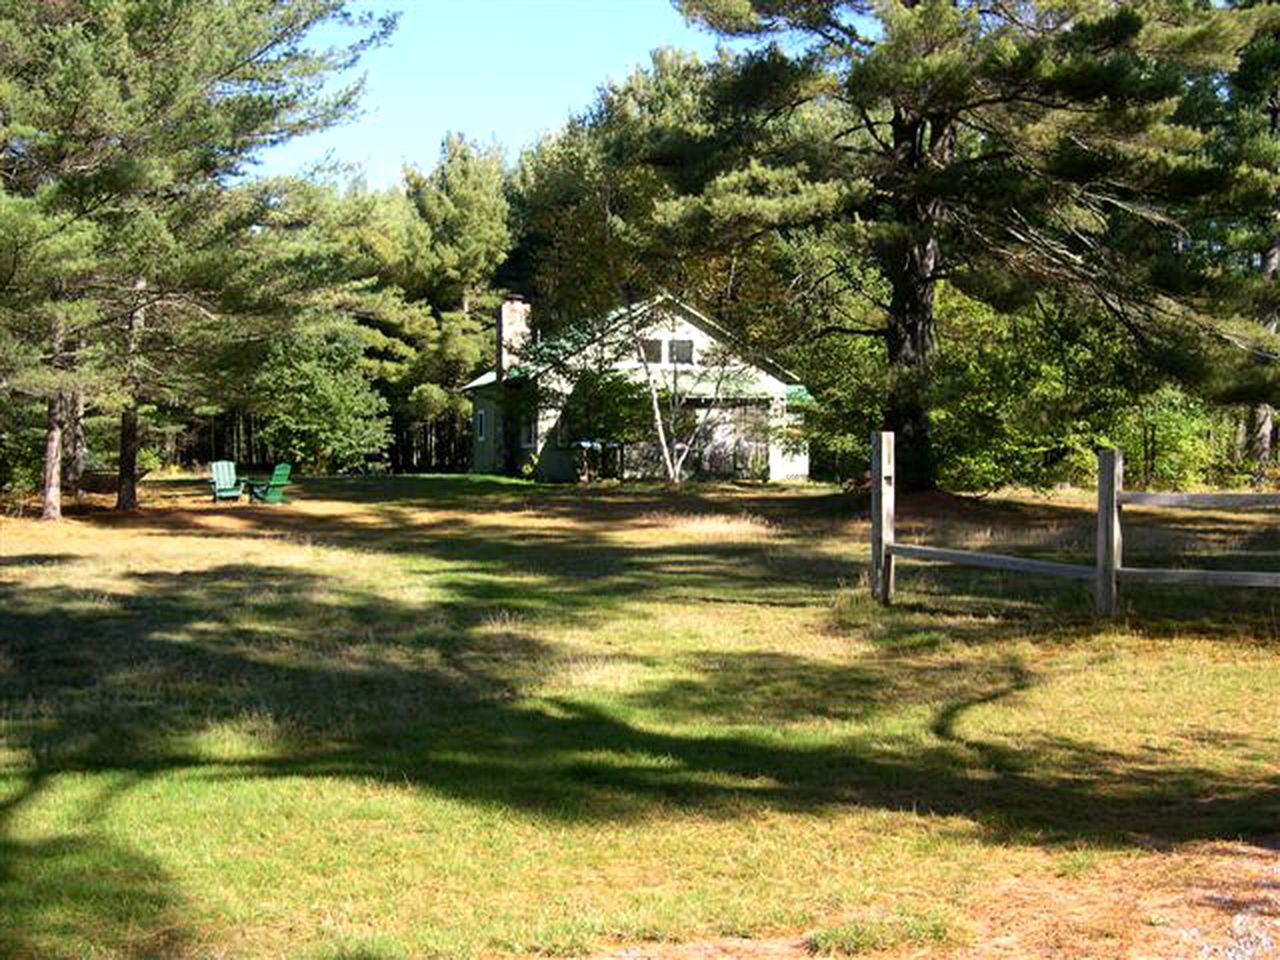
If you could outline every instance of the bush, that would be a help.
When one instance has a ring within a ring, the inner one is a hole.
[[[1064,304],[1005,316],[944,286],[938,300],[941,345],[933,367],[929,391],[935,449],[943,485],[952,489],[987,490],[1009,485],[1047,486],[1059,482],[1089,481],[1094,471],[1093,449],[1133,402],[1156,384],[1128,337],[1097,317]]]
[[[322,471],[344,471],[361,466],[367,455],[385,450],[391,440],[386,401],[374,390],[361,371],[362,345],[359,333],[349,325],[335,321],[304,328],[291,342],[275,344],[256,378],[257,412],[261,415],[260,436],[283,460]]]
[[[23,498],[39,490],[42,482],[44,429],[43,424],[44,411],[41,405],[15,403],[0,414],[0,496],[6,500]]]
[[[1125,461],[1125,484],[1131,487],[1177,489],[1214,480],[1228,480],[1225,468],[1233,461],[1235,428],[1230,412],[1212,406],[1167,384],[1134,404],[1121,416],[1115,432],[1116,445],[1123,450]]]

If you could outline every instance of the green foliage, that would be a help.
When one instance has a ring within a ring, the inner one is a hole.
[[[510,245],[505,171],[497,148],[481,149],[458,134],[449,134],[442,145],[438,163],[426,173],[407,167],[402,188],[373,193],[357,188],[310,185],[303,190],[296,215],[326,255],[339,284],[324,302],[359,323],[366,343],[362,363],[389,407],[396,426],[392,462],[400,468],[458,468],[469,423],[470,403],[460,389],[493,359],[491,316],[500,300],[493,278]],[[416,445],[401,442],[411,431],[451,442],[427,445],[444,451],[425,463],[417,459]]]
[[[417,420],[430,421],[445,415],[450,409],[452,399],[447,391],[439,384],[431,383],[423,383],[414,387],[410,393],[406,406]]]
[[[289,315],[273,281],[257,289],[242,276],[253,268],[241,250],[262,250],[252,232],[261,225],[231,187],[262,149],[333,124],[353,111],[361,84],[333,85],[332,80],[393,29],[395,18],[350,13],[344,0],[298,0],[267,5],[251,0],[201,0],[157,4],[147,0],[106,0],[91,4],[0,3],[0,213],[1,241],[9,268],[0,284],[0,320],[38,361],[0,385],[6,393],[57,399],[50,411],[70,409],[64,400],[75,395],[93,412],[131,411],[121,423],[133,426],[146,405],[193,393],[200,379],[199,360],[220,350],[243,313]],[[121,476],[130,477],[142,430],[119,431]],[[328,46],[303,41],[310,31],[325,24],[332,30]],[[45,510],[56,517],[56,490],[51,489]],[[50,415],[49,435],[56,438],[60,417]],[[356,39],[340,43],[347,29],[355,29]],[[305,283],[291,276],[292,293]]]
[[[869,467],[868,433],[882,424],[889,378],[881,337],[884,325],[880,304],[887,295],[886,286],[875,268],[850,253],[850,229],[838,226],[816,226],[763,238],[729,258],[719,258],[719,269],[703,290],[703,298],[715,304],[717,320],[732,330],[751,350],[777,361],[805,384],[813,398],[802,410],[814,474],[856,479]]]
[[[138,451],[137,462],[137,468],[140,475],[158,470],[164,465],[164,459],[159,451],[151,447],[145,447]]]
[[[1211,481],[1228,484],[1245,480],[1243,469],[1232,475],[1222,469],[1234,459],[1237,429],[1232,410],[1216,409],[1170,385],[1165,385],[1136,403],[1119,418],[1114,436],[1125,456],[1125,483],[1132,487],[1179,489]]]
[[[1233,411],[1197,398],[1171,383],[1168,372],[1128,338],[1116,335],[1110,320],[1073,301],[1048,302],[1011,314],[1002,314],[945,285],[939,290],[938,319],[944,342],[930,367],[929,397],[931,422],[944,485],[949,489],[987,491],[1006,486],[1046,487],[1056,483],[1092,483],[1096,447],[1115,443],[1124,448],[1130,465],[1128,482],[1134,486],[1183,487],[1207,482],[1238,483],[1242,478],[1232,464],[1235,458]],[[864,340],[837,340],[825,347],[841,349],[841,363],[796,353],[797,368],[819,386],[816,401],[805,413],[805,429],[816,472],[845,479],[862,477],[869,468],[867,435],[881,423],[892,373],[879,350]]]
[[[578,377],[571,391],[563,401],[561,420],[565,443],[592,442],[616,444],[631,444],[649,439],[652,431],[652,418],[647,390],[643,384],[616,371],[606,370],[588,372]]]
[[[867,32],[844,4],[689,1],[685,12],[728,33],[774,36],[790,29],[795,57],[770,47],[710,64],[660,51],[650,67],[603,89],[594,107],[525,154],[512,184],[520,238],[513,264],[537,293],[539,324],[565,341],[565,328],[661,289],[701,304],[747,344],[798,374],[816,400],[804,414],[815,468],[851,478],[866,470],[867,432],[926,409],[934,480],[963,490],[1090,480],[1094,448],[1168,383],[1182,383],[1184,400],[1195,394],[1233,403],[1274,394],[1274,371],[1237,347],[1266,339],[1231,316],[1243,303],[1239,286],[1173,228],[1211,214],[1219,225],[1267,192],[1259,157],[1213,158],[1189,114],[1197,78],[1220,76],[1257,24],[1249,16],[1171,6],[1105,11],[1083,4],[1033,6],[1025,23],[999,12],[983,19],[969,3],[891,4],[875,10],[883,35]],[[1165,458],[1180,483],[1206,479],[1208,465],[1172,451]],[[1236,454],[1226,442],[1214,445],[1217,476]],[[924,274],[904,276],[901,265],[913,259],[932,263]]]
[[[1057,481],[1087,481],[1093,474],[1093,450],[1101,436],[1124,415],[1124,411],[1158,383],[1156,372],[1146,365],[1134,344],[1114,330],[1110,320],[1073,301],[1047,302],[1016,314],[1003,315],[944,286],[939,296],[939,326],[944,339],[932,369],[929,393],[934,436],[943,482],[950,488],[988,490],[1007,485],[1044,486]]]
[[[948,453],[933,449],[931,359],[946,337],[935,322],[934,301],[943,279],[1012,316],[1044,297],[1065,297],[1124,318],[1127,328],[1112,335],[1159,342],[1169,327],[1194,330],[1201,341],[1241,342],[1224,331],[1240,299],[1212,256],[1187,257],[1183,226],[1197,220],[1230,224],[1234,211],[1272,202],[1275,174],[1242,154],[1225,164],[1205,150],[1207,123],[1192,120],[1192,101],[1212,103],[1239,50],[1268,18],[1215,5],[1160,1],[1138,5],[1099,5],[1088,0],[1024,4],[1014,9],[946,0],[865,5],[836,0],[680,0],[685,16],[725,35],[762,41],[713,78],[710,93],[724,122],[702,141],[704,156],[714,157],[682,202],[685,226],[707,226],[737,235],[824,223],[848,225],[847,254],[875,267],[890,293],[881,303],[886,357],[894,369],[883,419],[904,434],[899,471],[908,482],[932,484]],[[726,220],[707,216],[727,195],[736,214]],[[830,188],[836,203],[805,203]],[[1267,340],[1255,330],[1245,344]]]
[[[262,422],[262,436],[278,458],[320,471],[342,471],[357,466],[366,455],[384,450],[389,441],[385,400],[361,377],[350,374],[358,367],[362,346],[358,330],[340,322],[326,321],[302,329],[290,342],[273,345],[256,379],[254,389]]]
[[[949,0],[864,6],[836,0],[682,0],[688,17],[728,35],[787,40],[704,61],[658,50],[650,67],[603,87],[594,105],[505,171],[501,151],[450,133],[430,169],[406,168],[402,188],[377,192],[328,184],[242,179],[260,149],[340,120],[355,106],[361,87],[332,80],[393,27],[393,18],[351,14],[343,0],[33,3],[0,3],[0,395],[7,415],[0,476],[29,479],[33,424],[50,397],[83,397],[91,418],[143,410],[139,440],[217,415],[237,418],[262,407],[273,443],[284,443],[287,422],[301,430],[299,457],[336,469],[383,445],[390,416],[395,468],[462,465],[471,408],[460,388],[493,360],[491,315],[504,285],[535,296],[535,323],[564,342],[591,342],[582,322],[664,290],[706,308],[744,344],[800,375],[816,400],[804,413],[815,462],[847,478],[864,470],[867,431],[919,414],[933,478],[967,490],[1086,477],[1093,443],[1114,435],[1139,454],[1148,483],[1167,485],[1235,475],[1233,430],[1207,400],[1238,404],[1278,400],[1275,322],[1275,186],[1280,166],[1274,92],[1280,88],[1277,19],[1268,5],[1029,3],[1016,14]],[[579,439],[640,437],[638,387],[601,377],[573,392],[565,429]],[[319,26],[355,29],[354,39],[330,48],[304,39]],[[106,464],[118,431],[91,430],[92,459]],[[312,393],[327,413],[304,417],[296,398]]]
[[[442,145],[439,163],[426,175],[411,167],[405,171],[405,193],[423,227],[425,243],[417,251],[416,264],[422,297],[440,310],[457,309],[470,310],[476,298],[485,298],[494,274],[505,259],[511,242],[505,186],[506,177],[500,150],[496,146],[483,151],[457,133],[449,134]]]
[[[525,152],[513,180],[513,205],[520,227],[516,262],[520,281],[534,292],[538,308],[537,324],[547,333],[561,333],[566,326],[600,320],[628,301],[636,303],[661,292],[679,294],[693,289],[713,266],[707,254],[704,234],[686,226],[678,209],[690,180],[706,163],[692,149],[715,120],[707,94],[707,68],[693,57],[661,49],[653,54],[653,66],[604,87],[592,108],[569,122],[564,129]]]
[[[44,411],[36,404],[9,404],[0,409],[0,501],[19,498],[32,493],[39,488],[43,453],[41,427]]]

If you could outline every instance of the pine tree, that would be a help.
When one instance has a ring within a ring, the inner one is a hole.
[[[333,268],[324,297],[326,308],[359,324],[365,345],[361,366],[387,402],[393,420],[391,464],[394,469],[456,468],[467,462],[470,402],[460,390],[492,356],[493,332],[490,319],[499,299],[494,279],[511,243],[505,169],[498,149],[482,149],[459,134],[446,136],[436,164],[426,172],[407,167],[401,187],[371,193],[358,184],[343,188],[330,184],[292,185],[288,202],[301,229],[329,251]]]
[[[466,461],[465,439],[471,404],[460,389],[493,355],[492,317],[500,300],[495,278],[512,245],[506,189],[507,176],[500,151],[496,147],[483,149],[457,133],[446,135],[436,164],[427,174],[410,167],[405,172],[405,194],[416,216],[418,228],[406,297],[429,307],[435,320],[409,378],[404,383],[404,402],[398,407],[405,426],[425,425],[433,446],[447,449],[450,467]]]
[[[1042,289],[1079,291],[1101,304],[1130,330],[1176,315],[1189,298],[1188,277],[1170,265],[1178,243],[1178,224],[1205,202],[1232,202],[1268,191],[1267,179],[1237,168],[1228,178],[1204,156],[1202,136],[1176,114],[1193,78],[1206,72],[1229,70],[1260,19],[1244,12],[1175,1],[1114,5],[1075,0],[1063,3],[981,4],[957,0],[903,0],[879,5],[852,0],[678,0],[684,15],[729,37],[788,38],[787,48],[768,43],[743,58],[721,90],[725,128],[738,152],[718,148],[744,171],[794,171],[811,181],[841,184],[847,196],[839,217],[858,226],[859,244],[890,287],[882,337],[894,376],[885,425],[901,433],[899,473],[909,485],[930,486],[937,480],[924,389],[936,344],[935,295],[942,279],[992,302],[1022,300]]]
[[[506,257],[511,243],[505,187],[505,174],[501,154],[496,148],[484,150],[453,132],[442,143],[439,161],[426,175],[411,167],[405,171],[405,191],[426,230],[426,242],[414,265],[420,272],[421,297],[441,311],[458,310],[468,314],[480,305],[476,302],[490,293],[493,276]]]
[[[86,343],[73,339],[62,320],[51,327],[47,362],[53,369],[69,364],[67,351],[114,341],[122,415],[119,506],[127,508],[136,501],[137,416],[145,381],[142,353],[147,342],[148,302],[160,295],[176,310],[175,290],[157,290],[157,278],[146,275],[183,243],[182,226],[193,223],[206,194],[240,173],[259,149],[335,122],[352,110],[360,92],[359,83],[326,93],[326,81],[390,32],[395,20],[352,17],[342,0],[304,0],[267,6],[250,0],[151,3],[140,0],[110,0],[94,4],[31,4],[9,0],[0,11],[0,165],[0,178],[10,193],[35,202],[45,217],[98,226],[94,262],[62,282],[56,298],[80,309],[94,303],[102,320],[81,329]],[[57,517],[60,476],[55,464],[66,406],[64,390],[49,400],[49,450],[45,473],[45,516]],[[313,50],[302,42],[312,28],[328,21],[359,27],[366,35],[345,47]],[[48,234],[12,251],[19,259],[48,257]],[[24,295],[9,281],[0,294],[11,301]]]
[[[1245,165],[1261,169],[1280,179],[1280,30],[1273,23],[1258,32],[1242,52],[1237,68],[1229,73],[1210,72],[1201,77],[1183,112],[1209,136],[1209,152],[1224,169]],[[1264,332],[1275,335],[1280,329],[1280,188],[1227,216],[1208,216],[1195,225],[1194,233],[1201,255],[1235,278],[1243,289],[1241,310],[1253,315]],[[1244,438],[1242,453],[1253,462],[1256,483],[1262,481],[1273,459],[1276,429],[1274,406],[1279,395],[1271,384],[1264,384],[1261,396],[1251,397],[1243,428]],[[1274,358],[1261,357],[1265,364],[1274,364]],[[1246,8],[1262,5],[1243,3]]]

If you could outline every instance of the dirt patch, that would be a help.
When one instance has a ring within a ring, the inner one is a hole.
[[[804,937],[752,940],[733,938],[679,944],[651,944],[621,948],[599,956],[596,960],[793,960],[811,957]]]
[[[1011,877],[992,890],[984,906],[969,917],[969,942],[949,948],[916,945],[867,955],[885,958],[945,957],[949,960],[1015,960],[1088,957],[1092,960],[1278,960],[1280,956],[1280,837],[1244,842],[1214,842],[1143,854],[1070,876],[1046,875]],[[651,944],[619,948],[599,956],[596,960],[798,960],[812,956],[806,936],[761,940],[721,939],[686,944]]]
[[[989,907],[976,919],[974,945],[957,954],[967,960],[992,960],[1023,957],[1184,958],[1191,960],[1257,960],[1280,957],[1280,853],[1274,840],[1251,843],[1211,843],[1146,855],[1076,877],[1017,878],[994,891]]]

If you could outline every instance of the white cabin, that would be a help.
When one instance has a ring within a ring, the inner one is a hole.
[[[496,366],[464,387],[473,401],[473,472],[527,474],[548,481],[573,481],[582,475],[587,447],[609,460],[613,474],[629,478],[665,475],[656,433],[648,441],[614,444],[608,436],[582,438],[566,430],[565,409],[578,381],[589,372],[612,371],[648,392],[651,386],[665,398],[676,398],[683,413],[675,441],[688,448],[683,468],[685,475],[770,480],[808,479],[808,451],[800,432],[798,406],[810,398],[797,379],[767,360],[746,357],[729,332],[690,306],[664,294],[611,315],[592,332],[572,343],[546,343],[530,350],[529,306],[518,298],[507,299],[498,312]]]

